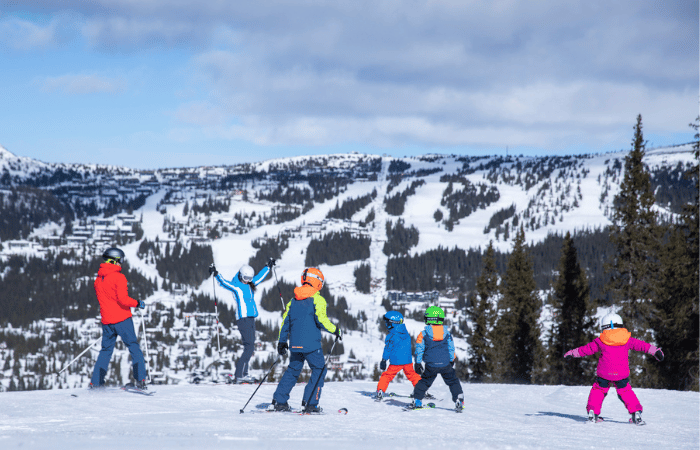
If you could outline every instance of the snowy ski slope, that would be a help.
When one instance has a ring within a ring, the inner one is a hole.
[[[406,398],[391,399],[379,405],[365,395],[374,392],[376,384],[372,382],[344,382],[326,383],[320,403],[328,412],[347,406],[348,415],[303,416],[279,413],[251,413],[270,401],[276,385],[263,385],[242,415],[238,413],[255,389],[255,385],[202,385],[152,386],[158,394],[149,397],[117,391],[95,393],[82,389],[2,393],[0,397],[0,448],[45,449],[63,450],[144,448],[149,450],[189,448],[214,449],[279,449],[420,449],[424,448],[515,449],[690,449],[698,449],[700,397],[699,393],[641,389],[636,391],[645,409],[644,415],[647,425],[640,427],[629,424],[627,411],[612,391],[603,406],[604,424],[586,424],[584,414],[589,387],[494,385],[464,384],[466,410],[460,415],[444,408],[452,408],[448,388],[438,379],[429,392],[436,396],[438,409],[405,412],[400,408]],[[411,393],[410,383],[391,383],[388,390],[403,394]],[[298,385],[292,392],[290,404],[299,406],[304,385]]]

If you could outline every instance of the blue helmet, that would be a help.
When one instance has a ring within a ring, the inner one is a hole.
[[[385,324],[388,329],[392,329],[396,325],[402,324],[404,322],[404,318],[402,314],[397,311],[389,311],[383,316]]]

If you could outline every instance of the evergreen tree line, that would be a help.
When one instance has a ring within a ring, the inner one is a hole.
[[[223,199],[224,200],[212,199],[210,195],[201,205],[197,201],[193,201],[191,209],[189,207],[188,201],[186,202],[182,214],[187,215],[190,210],[195,214],[211,215],[211,213],[225,213],[229,212],[231,202],[229,198]]]
[[[495,229],[501,225],[507,220],[515,215],[515,204],[512,205],[506,208],[499,209],[490,219],[488,225],[484,229],[484,234],[488,234],[491,229]]]
[[[268,262],[270,258],[277,260],[281,259],[282,254],[289,246],[288,236],[283,234],[276,238],[262,239],[257,239],[250,244],[257,249],[256,254],[249,259],[248,263],[256,272],[262,269]]]
[[[360,224],[363,228],[367,226],[375,220],[375,212],[374,208],[371,208],[366,217],[361,222],[360,220]]]
[[[371,283],[371,267],[369,263],[362,263],[354,269],[353,275],[355,276],[355,287],[358,291],[366,294],[370,293]]]
[[[386,233],[387,239],[383,247],[383,253],[388,256],[406,254],[410,249],[418,244],[419,240],[419,231],[415,226],[405,227],[403,219],[399,219],[394,225],[391,221],[386,221]]]
[[[461,219],[468,216],[477,209],[484,209],[490,204],[499,200],[501,195],[495,186],[488,186],[482,183],[475,185],[471,183],[467,178],[461,177],[459,182],[463,185],[463,189],[455,190],[453,181],[450,181],[442,196],[441,205],[449,210],[449,216],[445,221],[446,229],[450,232],[453,228],[455,223]]]
[[[71,207],[53,194],[36,188],[20,187],[11,189],[8,195],[0,191],[0,241],[26,238],[34,229],[47,222],[70,222],[74,216]]]
[[[388,214],[396,216],[400,216],[404,213],[405,205],[408,197],[415,194],[417,188],[425,184],[425,180],[414,180],[407,189],[390,197],[386,197],[384,202],[385,204],[385,208]]]
[[[361,260],[369,258],[370,254],[370,250],[371,238],[362,236],[356,236],[348,231],[341,231],[339,232],[332,232],[323,236],[322,240],[312,239],[308,246],[306,251],[305,264],[308,267],[322,264],[335,265],[343,264],[350,261]]]
[[[346,199],[340,207],[337,201],[335,208],[331,210],[327,213],[326,218],[345,220],[351,220],[353,215],[364,208],[372,202],[372,200],[376,198],[377,194],[376,188],[372,192],[361,197]]]
[[[401,160],[395,159],[390,162],[389,167],[388,169],[389,173],[402,173],[407,171],[411,169],[411,164]]]
[[[312,200],[311,190],[307,188],[302,188],[295,186],[285,186],[280,183],[275,189],[268,193],[263,191],[257,194],[259,199],[280,203],[287,205],[293,204],[302,205]]]
[[[207,245],[199,245],[193,242],[188,249],[178,241],[171,248],[168,242],[162,255],[156,255],[155,261],[157,270],[160,276],[172,283],[178,283],[187,284],[193,286],[198,286],[209,276],[208,271],[208,267],[213,261],[213,255],[211,246]]]
[[[34,321],[52,317],[63,317],[67,320],[81,320],[99,315],[99,305],[95,293],[93,283],[102,258],[87,258],[83,259],[64,253],[55,254],[50,252],[43,258],[31,257],[11,256],[6,263],[0,262],[0,272],[5,274],[0,280],[0,308],[3,312],[0,321],[4,326],[11,324],[16,327],[29,325]],[[143,276],[137,271],[129,269],[127,260],[122,269],[129,282],[129,294],[132,298],[143,299],[152,294],[157,288],[156,283]]]
[[[481,249],[470,249],[466,251],[460,248],[448,249],[439,247],[419,255],[406,255],[389,258],[387,268],[387,289],[406,291],[422,291],[454,289],[466,295],[474,289],[484,254]],[[603,262],[612,256],[614,251],[609,242],[609,233],[606,229],[581,230],[573,235],[580,262],[588,277],[591,290],[591,296],[603,305],[608,305],[610,301],[605,285],[609,278],[605,271]],[[550,287],[559,259],[564,236],[557,234],[550,234],[542,241],[529,247],[536,285],[541,291]],[[507,254],[496,251],[494,255],[499,273],[505,271]]]
[[[221,302],[220,298],[215,299],[206,294],[198,294],[196,293],[191,295],[191,299],[186,303],[181,301],[178,307],[182,313],[202,312],[207,313],[215,313],[218,309],[218,321],[226,328],[230,328],[236,321],[236,312],[235,307],[229,307],[225,302]],[[230,295],[230,291],[223,291],[220,295]]]
[[[684,210],[685,206],[693,203],[694,197],[697,193],[693,180],[689,177],[685,176],[693,167],[686,167],[680,162],[674,167],[657,167],[650,171],[650,186],[651,190],[654,194],[656,203],[660,206],[667,208],[672,212],[676,214],[681,214]]]

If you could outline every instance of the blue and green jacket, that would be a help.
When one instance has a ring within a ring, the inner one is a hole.
[[[287,304],[282,323],[278,341],[283,342],[289,341],[290,351],[295,352],[309,353],[322,348],[322,339],[321,330],[325,330],[330,333],[336,332],[336,326],[327,318],[327,301],[316,291],[312,296],[305,298],[297,298],[298,294]]]
[[[427,325],[417,338],[415,351],[416,363],[424,362],[428,365],[436,367],[444,367],[454,360],[455,354],[455,349],[452,337],[447,327],[443,325]]]

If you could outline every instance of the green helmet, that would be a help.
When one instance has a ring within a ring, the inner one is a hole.
[[[425,323],[429,325],[442,324],[444,320],[445,316],[444,310],[439,307],[435,306],[431,306],[426,309],[424,319],[425,317]]]

